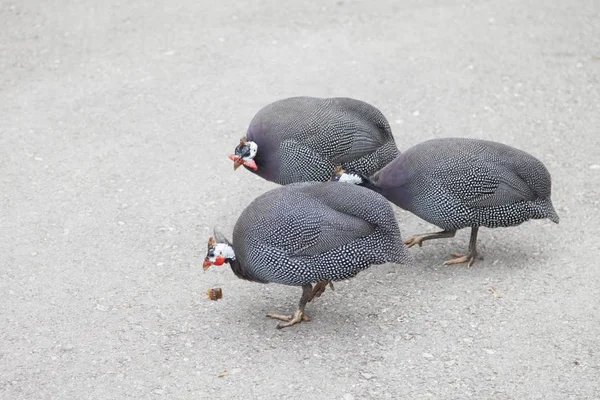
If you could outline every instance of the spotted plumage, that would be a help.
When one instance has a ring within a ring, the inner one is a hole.
[[[348,98],[331,98],[293,97],[274,102],[261,109],[251,121],[246,134],[230,157],[234,162],[234,168],[244,164],[246,169],[270,181],[280,184],[311,181],[327,181],[338,164],[366,175],[372,174],[394,159],[399,154],[388,121],[378,109],[364,102]],[[254,154],[250,154],[252,145],[255,149]]]
[[[476,240],[477,228],[481,226],[491,228],[516,226],[530,219],[547,218],[558,224],[559,220],[551,201],[551,177],[545,166],[537,159],[525,152],[497,142],[462,138],[445,138],[431,140],[415,145],[369,178],[356,174],[362,181],[361,185],[366,186],[380,193],[393,203],[444,229],[446,235],[434,237],[451,237],[456,230],[469,227],[473,228],[472,241]],[[426,235],[409,244],[420,244],[425,240],[433,238]],[[471,252],[476,253],[474,244]]]
[[[404,244],[391,206],[387,200],[373,191],[355,185],[341,185],[331,182],[307,182],[286,185],[265,193],[258,197],[243,211],[234,227],[232,244],[222,237],[217,237],[217,241],[210,241],[205,266],[209,266],[228,251],[222,247],[223,242],[231,251],[226,259],[236,276],[250,281],[308,287],[313,283],[338,281],[350,278],[372,265],[390,262],[395,263],[411,264],[412,260]]]

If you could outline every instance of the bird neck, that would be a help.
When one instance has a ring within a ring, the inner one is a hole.
[[[234,258],[232,259],[226,259],[226,262],[228,262],[233,272],[238,278],[254,282],[267,283],[262,280],[257,278],[247,269],[240,263],[238,259]]]
[[[359,186],[361,186],[371,190],[380,194],[381,194],[382,190],[382,189],[373,183],[369,178],[362,176],[361,175],[362,180],[359,184]]]

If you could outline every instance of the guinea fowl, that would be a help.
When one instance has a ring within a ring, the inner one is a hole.
[[[394,159],[399,153],[388,122],[384,116],[377,108],[362,101],[349,98],[333,98],[293,97],[274,102],[261,109],[251,121],[246,134],[229,157],[234,163],[234,170],[241,166],[267,180],[280,184],[310,181],[327,181],[338,164],[368,176],[372,174]]]
[[[471,231],[468,254],[452,254],[454,258],[443,264],[467,263],[470,267],[477,256],[476,244],[478,228],[482,226],[490,228],[516,226],[530,219],[540,219],[547,218],[556,223],[560,221],[551,201],[551,177],[545,166],[537,159],[525,152],[497,142],[462,138],[444,138],[430,140],[413,146],[371,177],[366,177],[354,171],[345,171],[340,167],[335,171],[332,181],[346,181],[369,188],[379,193],[398,206],[443,229],[441,232],[427,233],[409,237],[405,242],[410,248],[417,243],[420,247],[425,240],[453,237],[458,229],[470,227]]]
[[[353,277],[371,265],[390,262],[412,264],[412,258],[403,242],[392,207],[384,197],[368,189],[352,185],[341,185],[330,182],[305,182],[283,186],[267,192],[256,198],[240,215],[233,230],[233,243],[215,233],[216,240],[211,237],[208,242],[208,250],[203,266],[205,270],[212,265],[229,264],[234,274],[240,278],[259,283],[276,283],[302,287],[302,294],[297,311],[291,317],[268,313],[268,317],[282,320],[278,328],[290,326],[308,319],[304,312],[306,304],[322,294],[328,284],[333,289],[332,281],[339,281]]]

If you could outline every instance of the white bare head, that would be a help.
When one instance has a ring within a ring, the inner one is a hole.
[[[258,168],[254,160],[258,150],[258,146],[255,142],[246,140],[246,137],[242,137],[239,144],[236,147],[234,153],[228,157],[234,162],[234,170],[243,165],[256,171]]]
[[[217,243],[211,235],[208,241],[208,249],[207,254],[204,260],[203,265],[204,270],[208,269],[210,266],[215,265],[219,266],[231,260],[235,260],[235,253],[231,245],[228,243],[223,242]]]
[[[341,182],[354,184],[359,185],[364,183],[364,179],[359,175],[351,172],[347,172],[343,170],[341,166],[338,166],[334,172],[330,180],[334,182]]]
[[[246,144],[248,149],[245,153],[245,155],[241,158],[247,161],[250,160],[254,159],[256,155],[258,150],[258,146],[255,142],[251,141],[247,141]]]

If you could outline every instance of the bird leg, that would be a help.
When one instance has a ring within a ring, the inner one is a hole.
[[[294,325],[303,321],[310,321],[310,318],[304,314],[304,309],[307,303],[312,299],[313,293],[313,289],[311,284],[307,284],[302,286],[303,291],[300,299],[298,308],[292,316],[288,316],[276,314],[267,314],[266,316],[270,318],[277,319],[284,322],[277,324],[277,329],[288,327]]]
[[[456,231],[451,231],[446,230],[438,232],[421,234],[412,236],[404,240],[404,244],[409,248],[415,245],[422,247],[422,242],[429,240],[444,238],[450,238],[455,236]]]
[[[478,227],[472,227],[471,232],[469,245],[469,249],[467,254],[452,253],[453,259],[446,261],[442,264],[447,265],[465,263],[467,263],[467,265],[470,269],[476,258],[482,259],[482,257],[478,256],[476,248],[477,237],[478,231]]]
[[[329,286],[334,291],[334,287],[332,282],[327,280],[316,283],[312,292],[311,296],[308,301],[310,302],[314,299],[320,297],[323,292],[325,291],[327,286]]]

